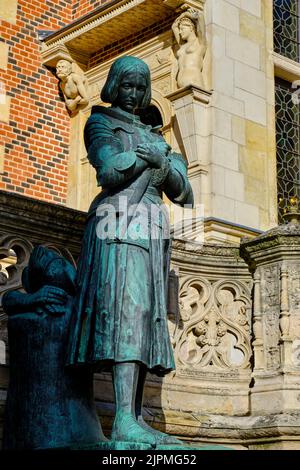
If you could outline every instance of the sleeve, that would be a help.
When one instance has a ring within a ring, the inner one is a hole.
[[[193,207],[194,203],[193,193],[192,188],[188,179],[187,172],[187,165],[184,159],[181,154],[175,153],[171,153],[168,157],[170,168],[163,188],[165,193],[170,200],[175,203],[181,205],[189,205]]]
[[[111,122],[104,116],[95,114],[91,116],[86,125],[84,133],[85,144],[88,152],[88,159],[92,166],[96,169],[98,186],[105,188],[118,186],[140,172],[146,167],[145,163],[138,159],[134,151],[129,151],[125,152],[121,140],[117,137]]]
[[[7,315],[11,315],[31,312],[34,311],[34,306],[33,295],[29,294],[25,294],[21,292],[17,291],[9,291],[4,294],[2,301],[4,310]]]

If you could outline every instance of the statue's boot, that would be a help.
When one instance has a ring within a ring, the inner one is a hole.
[[[152,434],[155,438],[157,445],[182,445],[182,442],[172,436],[156,430],[154,429],[145,422],[142,416],[143,393],[144,391],[145,382],[147,371],[147,367],[140,367],[137,387],[137,391],[135,403],[135,414],[137,421],[142,428]]]
[[[145,430],[149,432],[155,437],[156,443],[158,445],[170,445],[174,444],[179,445],[184,445],[181,441],[174,437],[162,432],[155,429],[148,425],[140,415],[138,418],[138,422],[141,427]]]
[[[120,413],[116,415],[113,426],[112,431],[111,439],[115,441],[142,443],[150,444],[154,449],[156,446],[156,439],[154,434],[139,424],[136,420],[132,414],[126,413]]]

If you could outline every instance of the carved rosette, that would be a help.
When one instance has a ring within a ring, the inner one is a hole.
[[[243,282],[222,280],[212,283],[207,280],[191,277],[182,278],[180,293],[180,310],[181,316],[174,334],[175,356],[178,364],[182,367],[197,370],[218,370],[229,371],[250,368],[251,349],[250,336],[250,317],[251,296],[249,288]]]

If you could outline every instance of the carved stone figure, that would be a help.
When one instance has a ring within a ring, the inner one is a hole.
[[[59,60],[56,66],[56,75],[60,80],[59,84],[65,100],[67,108],[72,114],[82,108],[86,106],[89,102],[87,87],[87,82],[84,76],[82,76],[72,71],[72,63],[63,59]]]
[[[177,63],[178,67],[177,78],[177,84],[179,88],[194,85],[204,88],[203,69],[204,58],[206,53],[207,47],[205,24],[204,16],[203,13],[189,8],[188,10],[183,12],[175,21],[172,26],[172,29],[179,47],[177,54]]]
[[[22,282],[26,292],[12,291],[5,294],[3,298],[3,307],[8,316],[8,327],[10,362],[10,379],[5,413],[4,436],[4,449],[25,449],[62,448],[74,447],[86,444],[94,444],[104,439],[93,402],[93,373],[87,368],[75,371],[65,369],[65,358],[72,303],[75,290],[75,268],[61,256],[50,250],[40,246],[33,250],[28,265],[23,272]]]
[[[181,155],[174,153],[157,130],[151,126],[142,124],[135,111],[150,105],[151,96],[150,73],[148,66],[138,58],[125,56],[115,61],[111,68],[101,96],[104,102],[111,103],[111,107],[94,106],[85,128],[85,141],[89,161],[96,170],[98,184],[103,189],[91,204],[78,268],[77,283],[78,294],[75,301],[68,359],[70,365],[91,365],[96,370],[112,367],[116,407],[116,413],[112,433],[112,440],[149,444],[154,447],[159,444],[172,443],[176,440],[149,427],[142,418],[142,405],[144,384],[147,371],[159,375],[164,375],[174,369],[174,360],[168,332],[166,307],[169,266],[170,242],[168,235],[169,224],[166,212],[163,208],[162,196],[163,192],[174,202],[180,204],[193,204],[192,190],[188,180],[186,163]],[[125,217],[126,210],[130,216]]]

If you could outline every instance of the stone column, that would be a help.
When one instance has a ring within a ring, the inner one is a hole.
[[[251,241],[247,240],[242,242],[241,249],[242,255],[248,263],[254,274],[253,346],[254,350],[254,368],[253,373],[254,385],[251,395],[251,407],[254,413],[267,414],[281,413],[293,410],[300,410],[299,392],[300,380],[300,357],[299,352],[300,336],[300,225],[295,218],[289,223],[271,230]]]
[[[210,197],[209,158],[210,135],[211,133],[209,104],[211,92],[203,90],[201,88],[191,85],[180,89],[166,96],[171,102],[175,112],[175,116],[179,129],[188,163],[190,180],[194,191],[195,204],[205,204],[205,216],[210,216]]]

